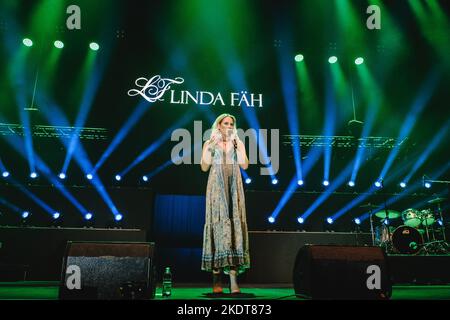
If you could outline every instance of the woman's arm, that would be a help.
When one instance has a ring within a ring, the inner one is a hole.
[[[209,169],[211,165],[212,161],[212,150],[210,145],[210,141],[209,140],[204,143],[202,151],[202,155],[200,165],[201,165],[201,169],[203,172],[207,172]]]
[[[238,140],[237,143],[236,154],[237,152],[237,161],[240,167],[244,170],[245,170],[248,168],[249,162],[246,152],[245,146],[242,141]]]

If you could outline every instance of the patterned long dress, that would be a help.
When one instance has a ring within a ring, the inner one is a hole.
[[[239,275],[250,267],[250,262],[244,192],[241,174],[237,160],[237,154],[233,147],[227,152],[218,146],[213,153],[207,186],[206,195],[206,216],[204,229],[202,263],[201,270],[210,271],[214,268],[223,268],[224,273],[229,273],[230,267],[235,267]]]

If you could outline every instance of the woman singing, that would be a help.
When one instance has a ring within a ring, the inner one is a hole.
[[[237,135],[235,116],[228,114],[222,114],[214,121],[210,138],[204,143],[201,161],[201,169],[205,172],[210,169],[206,192],[206,213],[204,230],[202,262],[201,269],[213,273],[213,293],[222,293],[221,273],[229,274],[230,280],[230,293],[241,293],[237,281],[237,275],[242,273],[250,267],[247,225],[243,185],[240,168],[246,170],[249,163],[244,145]]]

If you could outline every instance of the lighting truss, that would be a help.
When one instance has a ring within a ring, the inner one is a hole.
[[[31,128],[32,135],[39,138],[71,138],[76,135],[79,139],[92,140],[104,140],[108,139],[107,133],[107,129],[103,128],[72,127],[55,126],[33,125]],[[24,136],[25,134],[24,126],[19,124],[8,124],[0,123],[0,136],[17,135]]]
[[[388,137],[366,137],[357,139],[352,136],[331,136],[309,135],[283,135],[283,145],[287,146],[298,145],[304,147],[324,147],[347,148],[357,147],[366,148],[379,148],[390,149],[403,145],[408,138],[399,139]]]

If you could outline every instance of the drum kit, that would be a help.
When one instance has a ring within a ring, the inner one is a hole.
[[[446,198],[436,198],[427,202],[431,205],[437,205],[437,210],[434,211],[429,208],[422,210],[417,210],[410,207],[402,212],[386,209],[373,213],[372,210],[381,207],[376,205],[368,204],[361,207],[370,208],[370,221],[373,245],[377,245],[383,248],[388,254],[422,254],[426,255],[435,254],[445,254],[450,253],[450,247],[446,240],[445,229],[442,216],[441,204]],[[398,218],[402,218],[402,223],[396,227],[391,226]],[[374,229],[373,216],[379,219],[379,221]]]

